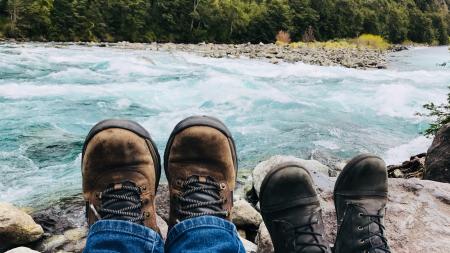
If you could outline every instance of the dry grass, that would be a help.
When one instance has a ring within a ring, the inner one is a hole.
[[[380,36],[376,35],[365,34],[353,39],[345,39],[335,40],[323,42],[295,42],[288,44],[293,48],[319,48],[334,49],[355,48],[365,49],[369,48],[370,49],[385,50],[389,48],[390,44]]]
[[[290,43],[291,41],[290,34],[287,32],[281,30],[281,31],[278,32],[276,36],[276,44],[281,45],[285,45]]]

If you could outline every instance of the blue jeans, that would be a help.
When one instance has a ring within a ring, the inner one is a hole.
[[[197,218],[187,219],[176,225],[169,231],[165,245],[159,234],[149,228],[133,223],[125,221],[113,220],[101,220],[92,225],[89,232],[84,253],[101,253],[112,252],[131,253],[150,252],[155,253],[170,252],[183,253],[194,252],[245,252],[243,245],[238,236],[235,225],[223,219],[211,216],[203,216]]]

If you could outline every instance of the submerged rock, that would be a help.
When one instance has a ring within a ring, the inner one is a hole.
[[[35,223],[31,217],[31,216],[10,204],[6,203],[0,203],[0,251],[5,250],[14,246],[24,245],[37,240],[43,236],[44,232],[41,226]]]
[[[425,168],[424,179],[432,180],[442,182],[450,183],[450,124],[446,124],[438,131],[433,141],[431,146],[428,150],[427,154],[428,153],[425,164]]]

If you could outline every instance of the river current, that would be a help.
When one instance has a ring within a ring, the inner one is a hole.
[[[428,125],[429,119],[417,116],[416,112],[423,112],[422,105],[428,102],[440,103],[445,101],[450,83],[450,54],[446,47],[418,48],[391,54],[388,70],[363,70],[284,63],[274,64],[259,60],[237,59],[212,59],[179,52],[151,52],[143,50],[132,50],[70,46],[62,48],[41,44],[25,44],[0,44],[0,200],[24,206],[37,206],[81,191],[80,154],[84,139],[88,131],[97,121],[107,118],[123,118],[135,120],[148,129],[162,154],[168,137],[175,124],[186,116],[200,114],[217,116],[227,124],[236,139],[240,171],[249,171],[259,162],[275,154],[292,155],[303,158],[318,157],[347,159],[362,152],[370,152],[380,155],[391,165],[408,159],[410,155],[425,152],[431,141],[420,134]]]

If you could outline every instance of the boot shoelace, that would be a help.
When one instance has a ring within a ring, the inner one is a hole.
[[[178,197],[180,201],[180,208],[178,211],[182,219],[187,219],[207,215],[225,217],[228,215],[228,211],[215,211],[212,207],[216,207],[215,209],[222,210],[222,204],[226,201],[221,198],[219,193],[221,189],[220,184],[214,181],[209,178],[202,180],[196,176],[188,178],[185,182],[181,182],[182,194]],[[209,201],[204,201],[193,198],[192,197],[193,194],[204,194],[213,198]],[[208,211],[194,210],[202,207],[211,209],[213,210]]]
[[[313,237],[315,242],[308,243],[306,242],[302,242],[297,244],[295,238],[293,242],[294,243],[294,247],[297,251],[297,246],[301,246],[300,247],[297,252],[301,252],[307,247],[317,247],[319,248],[325,253],[327,252],[327,246],[320,242],[319,237],[323,237],[324,236],[320,233],[315,232],[314,229],[313,225],[318,224],[318,221],[312,221],[312,222],[302,225],[293,227],[292,230],[293,230],[296,237],[298,237],[304,235],[309,235]],[[309,230],[305,230],[305,228],[307,229]]]
[[[361,239],[362,242],[364,242],[371,239],[372,237],[376,237],[380,238],[383,243],[380,245],[370,245],[369,251],[378,249],[383,251],[389,253],[391,252],[388,246],[387,245],[387,240],[384,235],[384,232],[385,228],[383,224],[381,224],[381,218],[383,218],[383,215],[379,215],[369,214],[359,213],[360,216],[364,217],[368,217],[371,221],[367,224],[359,227],[359,229],[362,229],[368,227],[373,223],[379,226],[379,232],[375,233],[369,231],[369,235],[368,236]]]
[[[129,184],[125,185],[121,184],[118,186],[113,186],[109,187],[99,194],[99,198],[102,200],[102,204],[98,214],[92,204],[90,207],[93,209],[95,215],[100,219],[110,219],[115,216],[126,217],[132,217],[125,220],[136,223],[139,222],[143,222],[144,218],[143,214],[141,213],[142,203],[140,197],[141,189],[135,185]],[[117,203],[120,202],[130,202],[124,207],[119,209],[111,206],[113,204]]]

